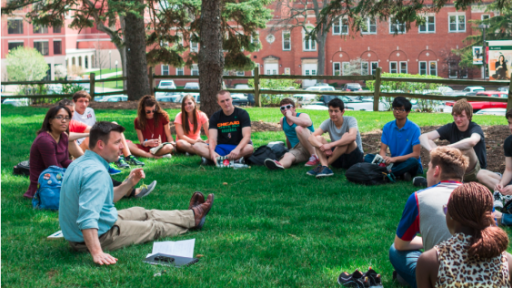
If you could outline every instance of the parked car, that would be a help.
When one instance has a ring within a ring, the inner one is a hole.
[[[249,104],[254,106],[255,102],[254,95],[253,93],[242,93],[247,97]],[[247,84],[239,83],[237,84],[235,84],[234,89],[253,89],[253,87],[251,87]]]
[[[507,108],[507,103],[505,102],[498,102],[476,101],[469,101],[469,102],[473,108],[473,111],[476,112],[482,109],[497,108]],[[476,93],[476,96],[487,97],[504,98],[508,98],[508,94],[503,92],[495,91],[484,91]],[[453,106],[455,102],[446,102],[447,107],[448,106]]]
[[[241,106],[243,105],[247,106],[249,102],[247,97],[243,94],[239,93],[233,93],[235,94],[231,94],[232,100],[233,105]]]
[[[198,90],[200,89],[199,87],[199,83],[195,82],[189,82],[185,84],[184,89]]]
[[[25,106],[29,106],[29,102],[28,98],[8,98],[3,101],[2,104],[7,105],[11,105],[17,107]]]
[[[498,90],[497,91],[508,93],[509,93],[509,88],[507,87],[500,87],[496,89]]]
[[[346,96],[341,96],[343,101],[345,104],[345,109],[347,109],[357,111],[374,111],[373,108],[373,102],[357,100]],[[388,111],[390,107],[389,103],[385,101],[379,101],[379,111]]]
[[[62,84],[48,84],[47,87],[47,93],[50,94],[62,94],[63,87]]]
[[[160,96],[155,97],[157,101],[164,102],[181,103],[182,95],[183,94],[177,93],[170,93],[170,95],[166,95]]]
[[[176,86],[173,80],[161,80],[158,85],[157,88],[162,89],[176,89]]]
[[[122,95],[110,95],[108,96],[103,96],[105,97],[100,100],[96,102],[119,102],[126,101],[128,100],[128,96]]]
[[[316,100],[317,95],[313,94],[295,94],[291,96],[297,101],[302,104],[307,104]]]
[[[507,111],[506,108],[491,108],[487,109],[482,109],[473,114],[475,115],[490,115],[505,116]]]
[[[328,107],[322,102],[316,101],[312,101],[314,102],[310,102],[305,105],[302,106],[302,109],[315,110],[328,110]]]
[[[485,88],[481,86],[469,86],[465,88],[461,91],[469,93],[470,92],[478,92],[485,91]]]
[[[307,91],[335,91],[335,88],[331,86],[325,85],[321,85],[323,86],[311,86],[305,89]],[[323,84],[325,84],[324,82]]]
[[[343,86],[342,91],[362,91],[362,88],[360,84],[358,83],[348,83]]]

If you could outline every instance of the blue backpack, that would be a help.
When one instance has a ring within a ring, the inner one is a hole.
[[[40,174],[38,181],[38,189],[34,196],[32,200],[33,207],[39,209],[58,210],[59,208],[60,194],[62,182],[66,170],[67,169],[55,166],[51,166]]]

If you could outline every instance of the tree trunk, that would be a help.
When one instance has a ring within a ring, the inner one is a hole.
[[[203,0],[201,5],[200,32],[200,48],[198,58],[201,110],[210,117],[216,111],[220,108],[217,103],[216,98],[217,93],[222,89],[222,85],[224,64],[224,56],[222,50],[221,15],[221,0]]]
[[[318,61],[317,74],[320,76],[325,75],[325,61],[326,61],[325,57],[326,43],[327,33],[323,32],[318,32],[316,36],[317,38],[318,58],[317,63]],[[324,80],[319,81],[324,83]]]
[[[143,17],[138,17],[132,13],[127,13],[125,19],[125,28],[123,32],[126,57],[126,63],[122,63],[124,68],[126,67],[126,74],[127,79],[125,89],[127,90],[128,100],[135,101],[139,99],[144,95],[153,94],[150,90],[149,84],[146,55],[146,37],[144,19]],[[140,15],[144,15],[144,11],[140,11]]]

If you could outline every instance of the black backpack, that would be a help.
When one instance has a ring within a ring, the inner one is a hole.
[[[386,167],[381,167],[377,165],[365,162],[361,162],[354,165],[347,169],[345,173],[346,178],[350,181],[361,184],[368,185],[376,185],[383,184],[389,182],[394,182],[394,176],[388,172]]]
[[[29,164],[29,160],[25,160],[27,161],[23,161],[13,167],[13,174],[16,175],[30,176]]]
[[[261,146],[254,151],[252,155],[248,159],[248,161],[254,165],[260,165],[260,166],[264,165],[264,163],[265,159],[269,158],[274,160],[278,160],[288,151],[285,147],[284,144],[275,144],[270,147],[266,145],[262,146]]]

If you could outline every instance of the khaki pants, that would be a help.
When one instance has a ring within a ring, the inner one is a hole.
[[[100,243],[103,250],[115,250],[133,244],[137,244],[146,242],[169,236],[174,236],[186,233],[189,228],[195,227],[195,222],[193,210],[174,210],[170,211],[154,210],[147,210],[141,207],[133,207],[131,208],[118,211],[118,219],[109,231],[99,237]],[[88,251],[85,243],[69,242],[71,247],[78,251]]]
[[[463,181],[464,183],[473,182],[478,182],[477,175],[481,168],[479,161],[477,161],[475,166],[473,170],[472,168],[472,171],[466,172],[466,173],[463,177]]]

